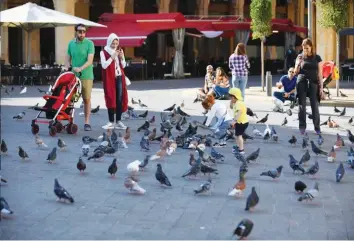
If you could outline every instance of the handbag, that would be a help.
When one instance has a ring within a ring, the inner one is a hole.
[[[131,83],[130,79],[126,76],[125,77],[125,81],[127,86],[131,85]]]

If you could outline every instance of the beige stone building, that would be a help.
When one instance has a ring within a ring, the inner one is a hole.
[[[31,0],[31,1],[46,7],[94,21],[98,21],[98,16],[105,12],[122,13],[150,13],[181,12],[187,15],[242,15],[249,18],[251,0]],[[51,30],[37,30],[32,33],[32,47],[31,55],[32,63],[50,62],[63,63],[68,42],[74,37],[74,31],[73,27],[59,27]],[[1,60],[7,63],[15,61],[20,62],[25,60],[27,55],[26,32],[19,29],[9,29],[3,26],[1,29]],[[287,18],[292,20],[296,25],[303,26],[307,26],[307,0],[272,0],[272,8],[273,18]],[[316,51],[326,60],[335,59],[336,49],[335,33],[331,30],[325,29],[320,26],[316,20],[319,18],[320,13],[314,5],[313,10],[313,24],[312,22],[313,33],[312,37],[316,45]],[[341,59],[354,59],[354,36],[345,36],[341,38]],[[164,35],[157,35],[158,56],[168,60],[171,56],[171,49],[164,45]],[[1,0],[1,10],[21,5],[30,1],[22,0]],[[353,0],[349,0],[349,11],[349,26],[354,27],[353,6]],[[134,59],[134,48],[126,48],[126,55]],[[232,38],[228,42],[228,50],[232,51],[235,44]]]

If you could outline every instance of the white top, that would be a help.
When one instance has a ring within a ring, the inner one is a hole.
[[[105,55],[103,51],[101,51],[100,54],[101,65],[103,69],[107,69],[108,67],[112,62],[113,61],[111,57],[106,60]],[[121,71],[120,69],[118,55],[115,59],[115,76],[121,76]],[[126,67],[126,63],[125,58],[122,58],[121,62],[124,69]]]
[[[208,113],[208,117],[206,122],[205,125],[208,126],[209,126],[214,117],[217,117],[219,119],[225,117],[225,121],[228,121],[233,119],[232,116],[232,111],[229,107],[228,109],[228,103],[230,102],[226,102],[218,101],[213,105],[211,109]]]

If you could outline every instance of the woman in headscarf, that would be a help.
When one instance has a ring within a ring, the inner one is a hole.
[[[106,106],[108,110],[109,123],[101,128],[108,129],[126,129],[126,126],[122,123],[121,118],[123,112],[127,111],[128,105],[128,96],[126,83],[124,71],[126,64],[123,50],[119,47],[119,39],[117,35],[111,32],[107,40],[107,44],[104,48],[100,53],[100,56],[102,68],[102,75],[103,85],[105,97]],[[116,114],[116,122],[114,122],[114,114]]]

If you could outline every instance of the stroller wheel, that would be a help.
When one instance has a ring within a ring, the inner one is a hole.
[[[75,124],[72,123],[68,125],[67,128],[67,133],[70,134],[76,134],[78,130],[78,126]]]
[[[37,124],[33,124],[31,130],[33,135],[36,135],[39,131],[39,126]]]
[[[50,136],[55,136],[57,132],[57,130],[55,126],[51,126],[49,129],[49,132]]]
[[[63,124],[60,122],[56,122],[54,126],[55,126],[57,134],[58,133],[60,133],[63,129]]]

